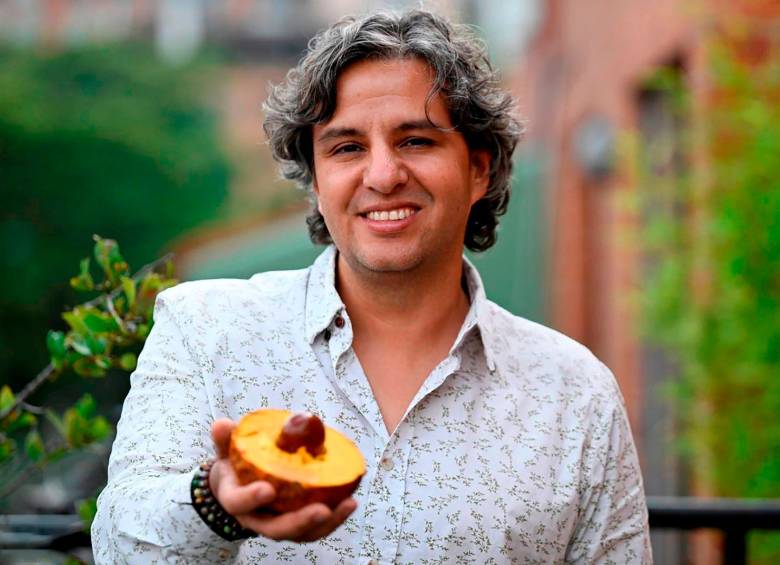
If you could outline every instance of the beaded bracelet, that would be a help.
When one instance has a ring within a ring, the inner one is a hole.
[[[211,530],[224,539],[234,541],[255,537],[256,533],[241,526],[234,517],[223,508],[213,495],[209,487],[209,476],[214,460],[212,459],[201,464],[195,473],[191,483],[190,493],[193,507],[198,515]]]

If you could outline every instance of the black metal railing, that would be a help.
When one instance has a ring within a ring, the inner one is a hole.
[[[647,498],[650,527],[656,529],[690,530],[704,528],[721,530],[725,534],[724,553],[724,564],[729,565],[744,565],[747,560],[747,534],[752,530],[780,530],[780,500],[738,499],[686,497],[651,497]]]
[[[685,497],[658,497],[650,496],[647,500],[648,504],[650,527],[656,529],[691,530],[705,528],[721,530],[725,534],[724,561],[725,565],[744,565],[747,559],[747,534],[753,530],[780,530],[780,500],[730,499]],[[36,515],[0,516],[0,548],[33,549],[45,549],[67,553],[75,549],[89,547],[90,543],[89,536],[83,530],[78,516]]]

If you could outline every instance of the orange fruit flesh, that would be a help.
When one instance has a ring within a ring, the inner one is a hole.
[[[324,453],[313,457],[303,446],[293,454],[280,449],[276,445],[276,440],[284,424],[293,413],[284,410],[264,409],[245,416],[234,431],[232,438],[232,448],[239,453],[242,459],[262,472],[286,481],[299,483],[304,489],[340,486],[352,483],[365,473],[365,461],[355,444],[338,432],[326,426],[325,430]]]

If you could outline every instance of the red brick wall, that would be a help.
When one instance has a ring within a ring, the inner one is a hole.
[[[637,284],[637,257],[622,235],[633,221],[620,201],[620,193],[630,181],[618,165],[617,174],[605,182],[590,183],[572,156],[572,135],[583,117],[598,114],[608,118],[618,132],[636,128],[636,92],[642,80],[656,66],[680,56],[695,67],[697,59],[696,30],[686,12],[686,2],[667,0],[640,3],[621,0],[550,0],[545,23],[522,66],[515,84],[522,110],[529,121],[529,143],[540,143],[553,158],[553,166],[547,171],[550,236],[550,320],[553,326],[589,346],[615,372],[624,393],[634,428],[638,429],[641,381],[635,325],[636,316],[628,297]]]

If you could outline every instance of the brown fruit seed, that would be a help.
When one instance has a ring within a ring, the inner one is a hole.
[[[290,417],[285,423],[276,441],[276,446],[287,452],[292,453],[296,452],[300,447],[305,447],[308,452],[314,456],[320,455],[324,452],[325,430],[323,423],[317,416],[310,413],[298,413]]]

